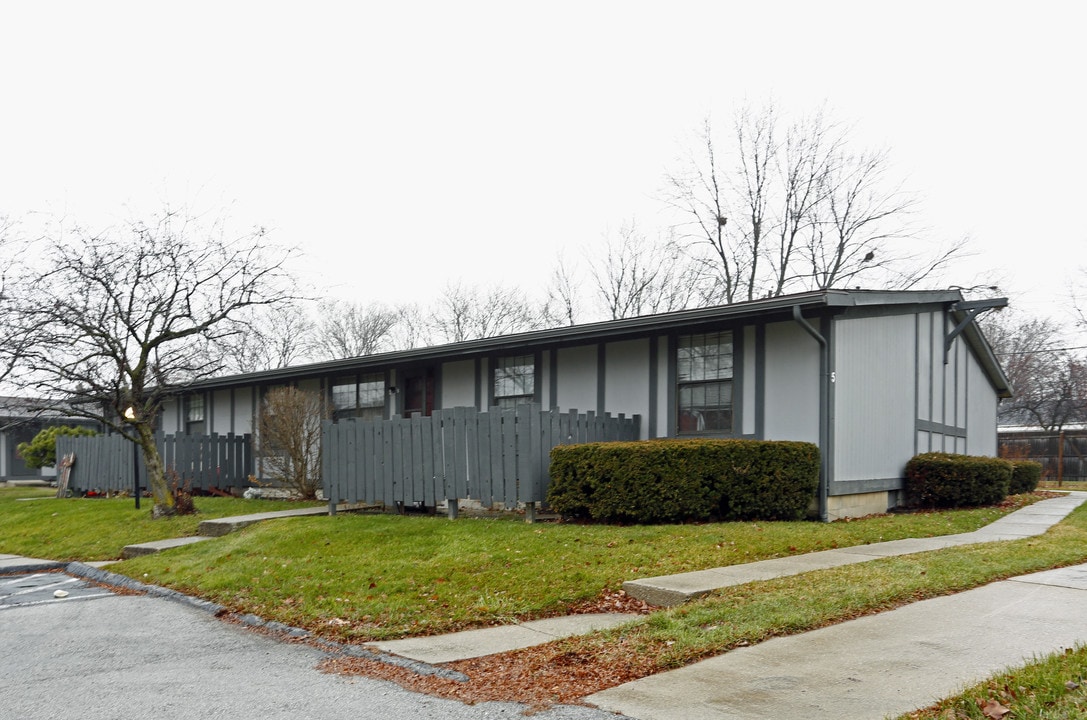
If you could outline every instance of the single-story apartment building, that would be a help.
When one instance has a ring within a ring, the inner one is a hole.
[[[31,398],[0,396],[0,480],[52,480],[56,475],[56,468],[48,467],[39,469],[28,467],[17,451],[18,444],[31,441],[43,428],[59,425],[84,426],[100,431],[100,424],[82,418],[66,415],[63,410],[51,409],[51,403]]]
[[[996,413],[1000,398],[1011,397],[1010,385],[975,319],[979,312],[1004,305],[1007,301],[966,301],[959,290],[911,291],[826,290],[647,316],[585,324],[210,379],[187,388],[165,407],[161,429],[168,433],[252,433],[263,393],[284,383],[327,394],[337,417],[387,418],[456,407],[485,409],[534,402],[553,408],[641,416],[641,438],[726,437],[808,441],[818,444],[824,458],[818,510],[823,520],[882,512],[900,503],[905,463],[915,454],[934,450],[992,456],[997,453]]]

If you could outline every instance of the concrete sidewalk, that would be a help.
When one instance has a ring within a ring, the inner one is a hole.
[[[1016,511],[974,532],[928,538],[914,538],[870,544],[678,574],[626,581],[622,588],[631,596],[657,606],[675,606],[724,587],[794,575],[809,571],[870,561],[878,558],[910,554],[984,542],[1019,539],[1043,534],[1087,499],[1087,492],[1071,492],[1064,496],[1043,500]]]
[[[381,650],[414,660],[434,664],[473,658],[535,646],[563,638],[609,628],[634,619],[636,615],[613,613],[573,615],[442,635],[389,641],[366,643]]]
[[[1010,666],[1087,641],[1087,564],[1015,578],[954,595],[914,603],[896,610],[862,618],[799,635],[774,639],[748,648],[742,648],[696,664],[615,687],[584,698],[600,708],[643,720],[803,718],[807,720],[877,720],[926,706]]]
[[[1087,569],[1085,565],[1026,576],[799,635],[768,641],[674,671],[636,681],[584,698],[604,709],[644,720],[667,720],[683,718],[880,718],[922,707],[1008,666],[1079,643],[1087,643]],[[630,594],[655,604],[674,605],[722,587],[877,559],[975,543],[1024,538],[1044,533],[1087,499],[1083,491],[1029,505],[975,532],[940,537],[899,540],[635,581],[624,586]],[[637,616],[610,614],[572,616],[451,634],[371,644],[386,652],[425,663],[442,663],[513,650],[620,624]],[[61,568],[63,563],[0,555],[0,573]],[[283,514],[271,513],[222,520],[223,527],[262,520]],[[199,539],[162,541],[170,546]]]

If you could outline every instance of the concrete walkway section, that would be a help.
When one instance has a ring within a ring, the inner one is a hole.
[[[506,626],[466,631],[444,635],[380,642],[369,644],[381,650],[414,660],[435,664],[467,659],[539,645],[559,639],[617,626],[639,616],[614,613],[576,615],[533,621]]]
[[[30,558],[7,554],[0,554],[0,575],[15,573],[29,573],[62,568],[68,563],[42,559]]]
[[[266,512],[201,521],[197,530],[201,536],[220,537],[258,522],[271,519],[312,516],[329,515],[328,507],[312,507],[292,510]]]
[[[130,545],[126,546],[122,549],[122,559],[128,559],[139,556],[158,553],[158,552],[199,542],[214,539],[209,536],[189,536],[187,537],[175,538]]]
[[[974,532],[928,538],[913,538],[851,547],[692,572],[626,581],[623,586],[625,592],[635,598],[653,605],[669,607],[678,605],[724,587],[794,575],[809,571],[870,561],[878,558],[910,554],[976,543],[1019,539],[1042,534],[1065,517],[1087,499],[1087,492],[1072,492],[1064,496],[1043,500],[1014,512]]]
[[[1019,577],[958,594],[914,603],[896,610],[789,637],[778,638],[682,668],[615,687],[584,698],[600,708],[642,720],[803,718],[807,720],[879,720],[926,706],[1002,670],[1087,641],[1087,564]]]

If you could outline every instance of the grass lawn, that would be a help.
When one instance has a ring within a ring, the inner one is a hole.
[[[141,510],[136,510],[133,498],[79,498],[55,499],[55,490],[43,488],[12,487],[0,489],[0,552],[38,558],[66,561],[78,560],[89,561],[118,559],[125,545],[197,534],[197,525],[203,520],[259,512],[298,508],[322,503],[301,503],[288,501],[254,500],[214,497],[200,497],[195,499],[199,514],[152,520],[150,513],[151,501],[144,498]]]
[[[445,632],[567,612],[573,606],[597,598],[605,588],[616,589],[626,580],[900,538],[972,531],[1003,515],[1008,509],[984,509],[882,516],[849,522],[735,523],[616,527],[567,524],[528,524],[511,520],[344,514],[333,517],[294,518],[262,523],[218,539],[112,565],[110,570],[213,600],[228,607],[347,640],[361,641]],[[132,509],[132,501],[95,499],[4,503],[0,509],[6,516],[15,505],[23,519],[0,526],[0,551],[68,559],[115,557],[130,542],[195,533],[195,518],[172,518],[165,526]],[[253,501],[201,497],[197,502],[203,517],[253,512]]]
[[[1055,489],[1083,491],[1087,490],[1087,481],[1080,480],[1070,481],[1064,481],[1058,484],[1057,480],[1047,479],[1043,479],[1039,484],[1039,490],[1057,490]]]
[[[924,709],[902,715],[896,720],[991,720],[1006,709],[1009,720],[1038,719],[1083,720],[1087,718],[1087,648],[1077,647],[1041,658],[1029,664],[1009,670],[964,690],[961,694]]]

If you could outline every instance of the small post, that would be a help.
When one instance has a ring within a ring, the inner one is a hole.
[[[1064,440],[1064,431],[1060,430],[1058,437],[1058,447],[1057,474],[1058,488],[1062,487],[1063,477],[1063,462]]]
[[[459,506],[456,498],[449,498],[447,501],[447,515],[449,520],[456,520],[458,517]]]
[[[139,445],[136,440],[138,433],[136,426],[136,411],[134,405],[131,405],[124,410],[123,417],[132,424],[132,429],[133,437],[132,441],[133,449],[133,487],[135,502],[135,509],[140,510],[139,465]]]
[[[536,520],[536,504],[533,500],[526,503],[526,523],[530,524],[534,524]]]
[[[329,502],[329,516],[337,516],[337,504],[336,500],[330,497]]]
[[[135,509],[140,510],[140,497],[139,474],[139,447],[137,443],[133,442],[133,476],[135,504]]]

